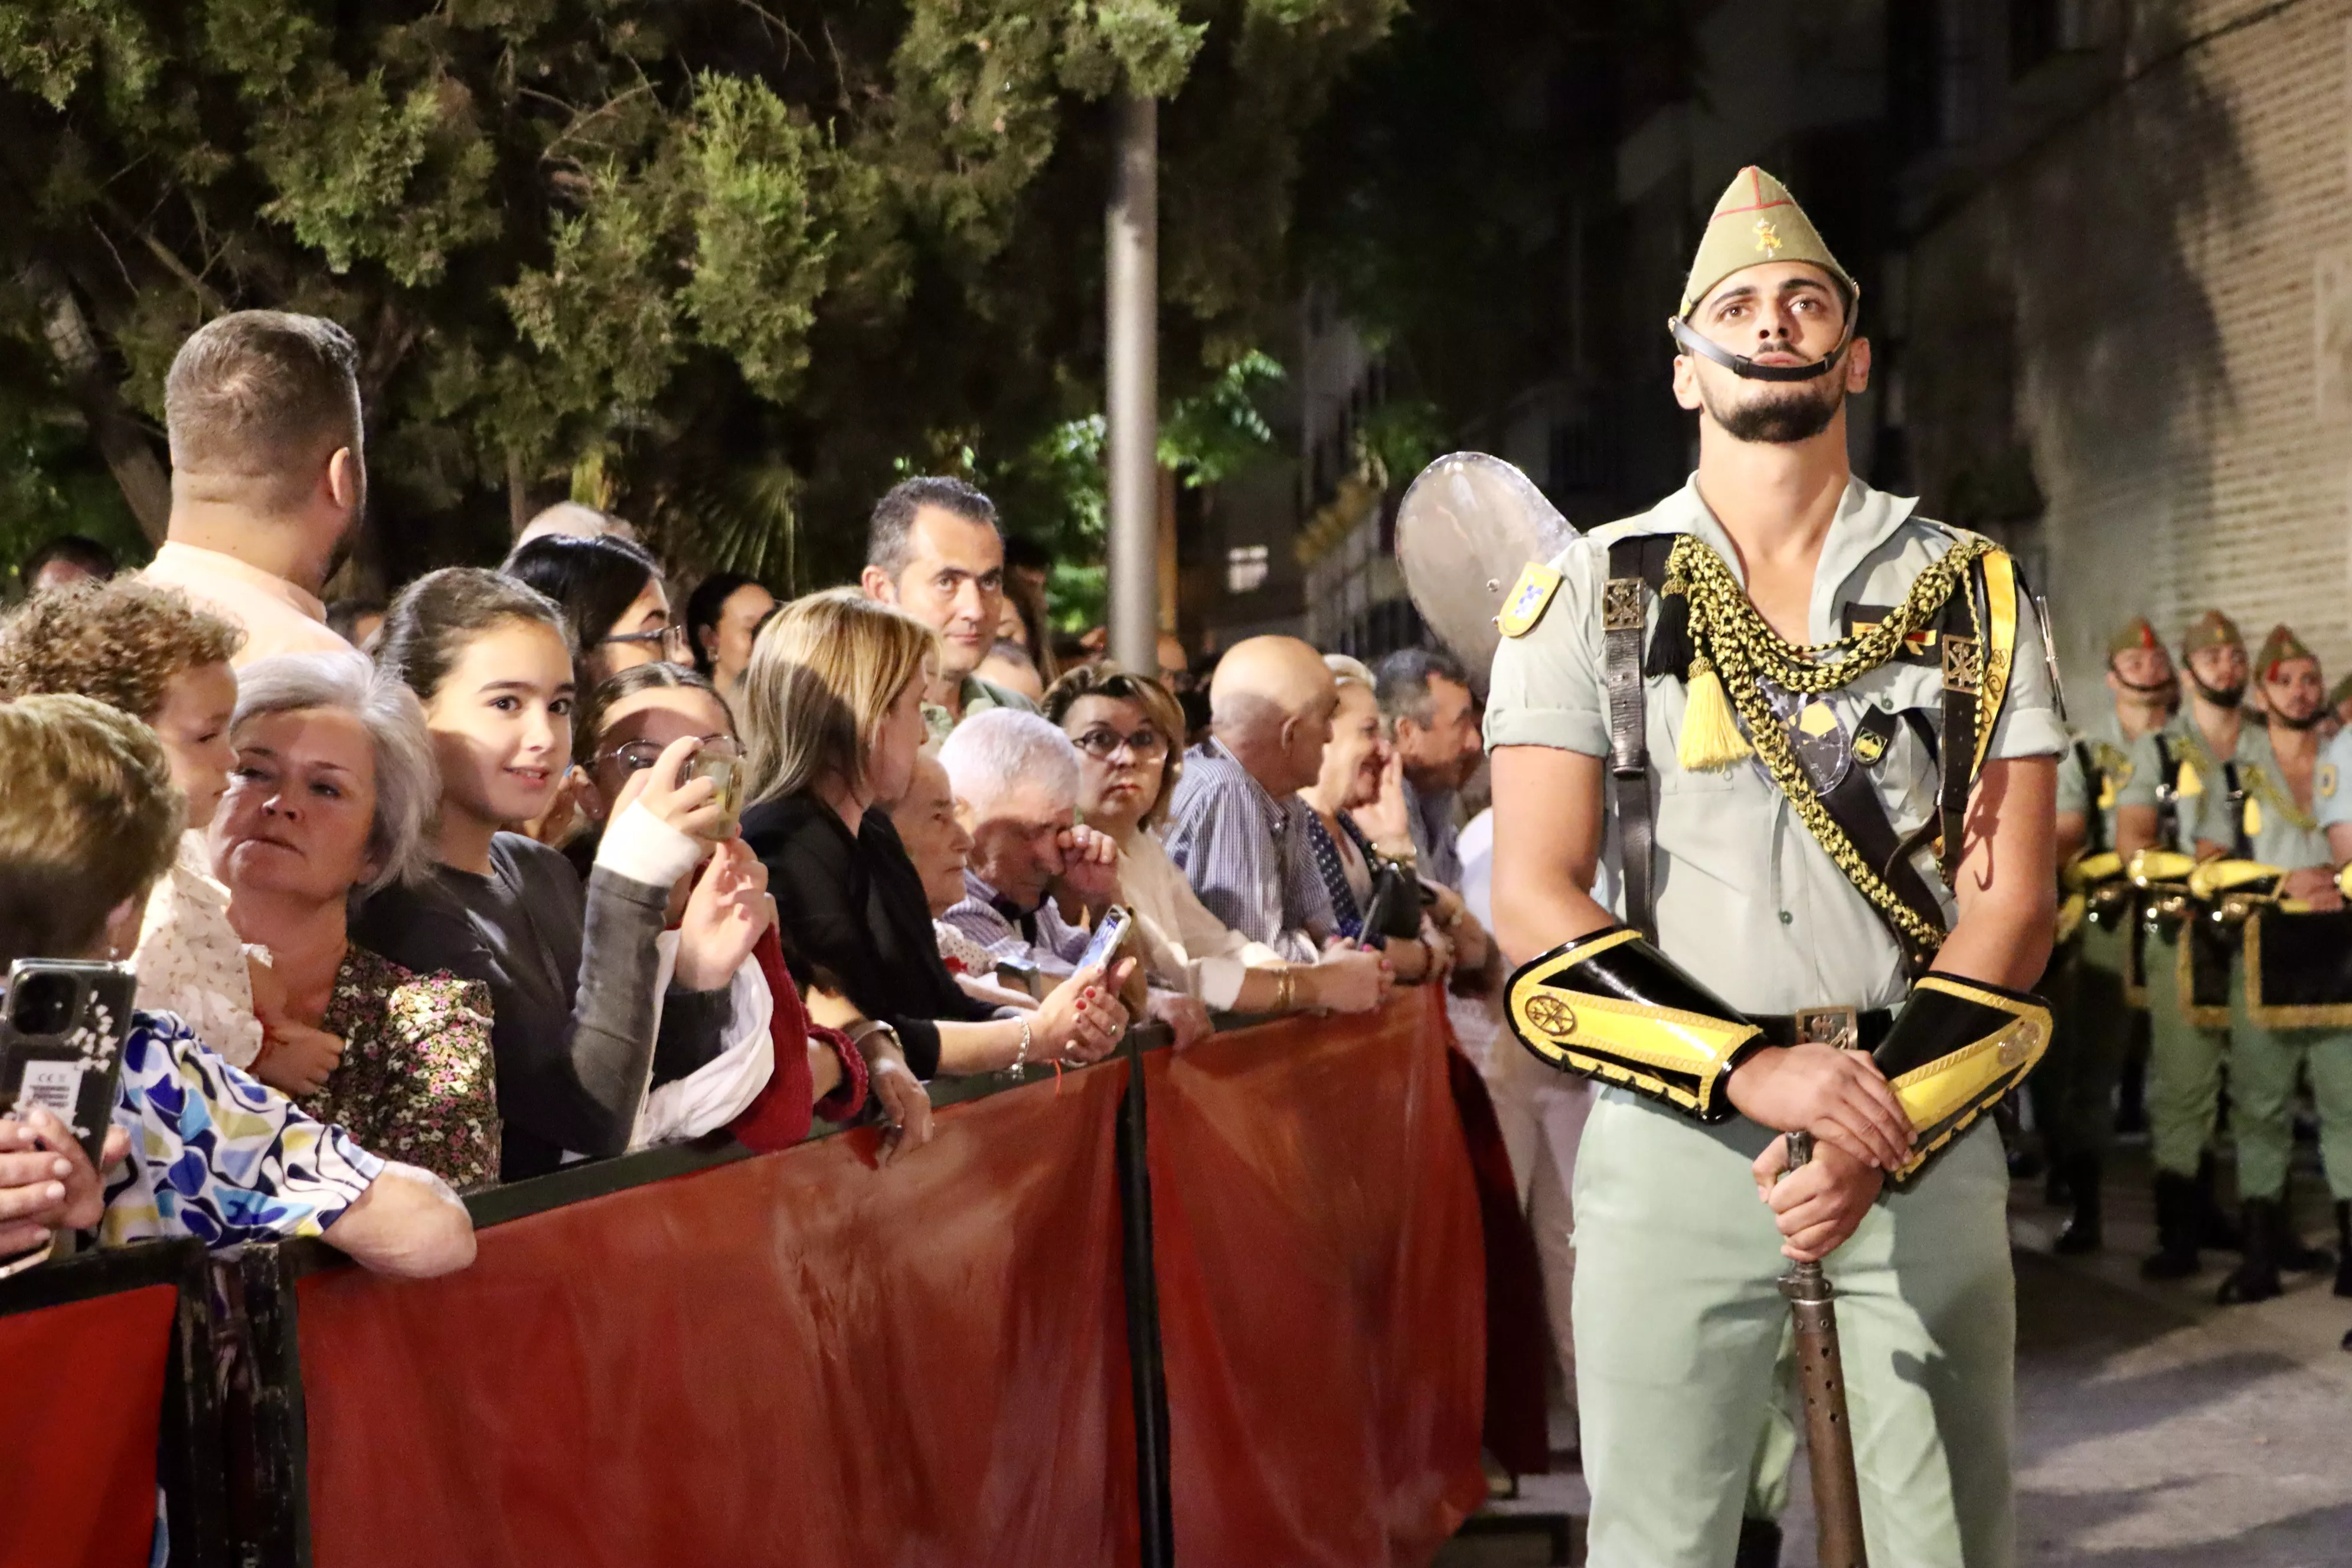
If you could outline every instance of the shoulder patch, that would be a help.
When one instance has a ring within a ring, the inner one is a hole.
[[[2332,799],[2336,794],[2339,775],[2336,764],[2330,763],[2323,763],[2317,767],[2315,777],[2315,790],[2321,798]]]
[[[1515,638],[1526,635],[1540,621],[1562,581],[1561,573],[1542,563],[1529,562],[1507,598],[1496,623],[1504,636]]]

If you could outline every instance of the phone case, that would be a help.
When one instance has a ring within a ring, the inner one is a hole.
[[[111,1122],[123,1046],[131,1026],[137,980],[128,964],[51,960],[20,960],[11,966],[6,997],[0,1000],[0,1107],[17,1118],[40,1106],[68,1124],[95,1166],[99,1164],[106,1131]],[[53,976],[73,987],[59,1026],[47,1032],[31,1032],[18,1020],[29,980]]]

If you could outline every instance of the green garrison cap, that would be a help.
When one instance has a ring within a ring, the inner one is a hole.
[[[2243,637],[2236,623],[2219,609],[2207,609],[2194,619],[2184,634],[2181,652],[2185,656],[2210,647],[2244,647]]]
[[[2333,688],[2328,695],[2327,705],[2332,710],[2340,708],[2347,699],[2352,699],[2352,676],[2346,676]]]
[[[1778,179],[1755,166],[1741,169],[1717,204],[1696,251],[1678,312],[1685,319],[1718,283],[1738,270],[1769,262],[1808,262],[1826,269],[1849,291],[1849,305],[1859,297],[1859,287],[1834,258],[1807,216]]]
[[[2137,649],[2159,650],[2162,646],[2151,624],[2144,616],[2135,618],[2115,634],[2108,644],[2108,653],[2111,660],[2124,652]]]
[[[2255,668],[2265,679],[2270,679],[2276,667],[2283,662],[2298,658],[2316,658],[2312,652],[2287,626],[2282,623],[2274,627],[2264,641],[2255,661]]]

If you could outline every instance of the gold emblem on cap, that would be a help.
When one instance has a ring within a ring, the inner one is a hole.
[[[1574,1011],[1568,1004],[1552,995],[1538,995],[1528,1000],[1524,1008],[1525,1022],[1551,1038],[1563,1040],[1574,1033],[1577,1022]]]
[[[1776,254],[1783,243],[1771,221],[1759,218],[1753,227],[1757,237],[1756,247],[1759,252],[1769,256]]]

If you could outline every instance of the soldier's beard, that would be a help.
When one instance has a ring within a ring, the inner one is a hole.
[[[1735,406],[1724,407],[1702,385],[1701,397],[1708,415],[1734,439],[1749,443],[1794,444],[1813,438],[1828,428],[1844,400],[1843,376],[1834,369],[1811,383],[1758,383],[1765,390],[1749,401]]]
[[[2309,713],[2299,716],[2291,715],[2273,708],[2270,716],[2273,721],[2282,726],[2297,731],[2312,730],[2321,722],[2326,711],[2323,707],[2315,707]]]
[[[2203,699],[2218,708],[2227,710],[2238,708],[2242,702],[2246,689],[2243,681],[2233,687],[2217,689],[2207,685],[2191,671],[2188,672],[2190,683]]]

